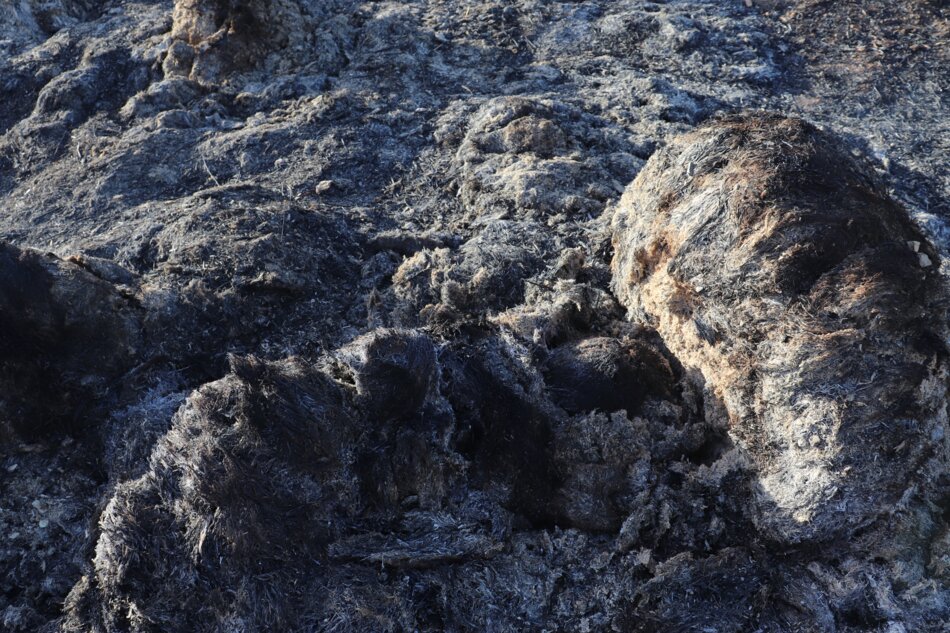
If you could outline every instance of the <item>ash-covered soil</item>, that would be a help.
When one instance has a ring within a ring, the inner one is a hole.
[[[400,3],[341,0],[15,0],[0,6],[0,630],[13,632],[502,631],[785,632],[950,632],[950,435],[948,431],[950,199],[950,8],[942,0],[412,0]]]

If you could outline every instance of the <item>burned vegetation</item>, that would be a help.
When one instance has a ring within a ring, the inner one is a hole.
[[[937,254],[901,208],[841,149],[839,141],[799,120],[757,115],[727,119],[676,140],[654,157],[622,199],[614,219],[614,288],[632,313],[655,325],[666,344],[683,364],[698,371],[708,416],[722,416],[758,470],[756,523],[777,540],[789,543],[846,536],[889,512],[910,491],[930,486],[946,467],[947,296]]]
[[[100,3],[58,0],[0,6],[0,88],[11,95],[0,115],[0,503],[0,631],[56,633],[563,631],[904,633],[941,630],[950,619],[947,238],[939,141],[907,140],[906,111],[936,129],[945,107],[926,100],[940,80],[945,9],[919,2],[902,17],[870,0],[875,47],[893,30],[932,38],[884,52],[915,90],[872,103],[835,95],[835,73],[847,68],[855,85],[885,85],[864,45],[832,52],[829,15],[860,24],[861,10],[812,2],[475,1],[211,0]]]
[[[66,598],[61,631],[223,630],[228,627],[362,630],[540,628],[579,617],[564,595],[599,606],[609,626],[623,630],[680,630],[696,626],[796,631],[824,618],[848,617],[854,596],[835,593],[854,571],[821,566],[823,587],[798,580],[830,551],[889,557],[860,573],[922,575],[920,539],[894,550],[889,540],[934,529],[928,517],[945,467],[945,286],[935,272],[940,257],[902,211],[839,147],[840,141],[802,121],[764,114],[721,119],[675,141],[653,157],[617,205],[613,221],[613,288],[635,323],[628,323],[592,289],[579,293],[569,284],[491,322],[417,329],[375,328],[319,359],[231,356],[229,374],[189,394],[136,470],[129,452],[113,447],[108,499],[98,515],[88,564]],[[6,419],[34,420],[46,416],[13,407],[37,387],[47,366],[70,367],[81,354],[59,343],[77,318],[110,330],[123,345],[104,349],[97,369],[106,378],[133,359],[135,324],[149,321],[147,307],[126,305],[118,287],[72,264],[5,247],[4,301],[32,307],[9,325],[27,348],[6,348]],[[20,427],[7,430],[9,438],[47,442],[71,427]],[[542,611],[529,600],[566,572],[576,578]],[[115,394],[67,392],[102,407]],[[51,401],[49,416],[72,401]]]

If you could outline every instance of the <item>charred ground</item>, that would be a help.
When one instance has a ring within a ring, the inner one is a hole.
[[[8,2],[0,14],[0,629],[41,631],[939,631],[950,617],[950,481],[947,477],[946,261],[950,248],[947,9],[941,2],[703,1],[423,0],[412,2],[186,0],[123,2]]]

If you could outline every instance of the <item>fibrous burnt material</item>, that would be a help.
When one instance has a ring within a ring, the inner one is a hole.
[[[853,160],[837,139],[798,119],[753,114],[717,121],[676,140],[652,158],[622,198],[614,218],[614,289],[632,314],[654,324],[670,349],[705,388],[707,415],[728,417],[730,431],[758,470],[757,523],[774,538],[787,542],[826,538],[851,532],[892,508],[908,490],[937,475],[933,454],[945,454],[947,410],[946,292],[935,250],[868,173],[867,166]]]
[[[178,0],[174,6],[172,34],[174,42],[164,63],[165,71],[170,74],[182,74],[203,82],[213,83],[232,70],[262,65],[268,55],[276,52],[287,58],[298,58],[306,48],[314,46],[313,25],[322,16],[323,2],[292,0]]]
[[[674,382],[673,373],[668,361],[652,347],[637,341],[625,344],[615,338],[595,337],[568,344],[554,350],[546,362],[545,375],[555,401],[568,412],[576,413],[598,409],[611,411],[623,409],[632,412],[637,412],[646,394],[670,394]]]
[[[950,617],[950,483],[943,401],[943,284],[950,252],[950,170],[946,169],[950,17],[946,3],[916,1],[542,0],[276,0],[15,0],[0,3],[0,243],[0,313],[0,628],[4,633],[461,632],[555,631],[904,633],[942,631]],[[635,212],[623,201],[624,240],[610,243],[620,196],[654,156],[626,199],[660,198]],[[799,116],[827,131],[777,116],[720,117],[749,108]],[[612,272],[613,257],[631,258],[642,277]],[[682,243],[654,239],[654,230],[690,237]]]
[[[99,520],[92,564],[67,598],[64,631],[146,629],[149,622],[168,630],[220,629],[234,623],[249,627],[294,627],[330,619],[354,631],[383,616],[436,631],[442,618],[466,617],[488,624],[487,613],[455,616],[421,596],[404,595],[399,577],[378,576],[379,565],[415,576],[415,582],[447,596],[462,597],[473,591],[465,569],[481,574],[490,568],[517,579],[523,554],[509,549],[512,538],[533,549],[547,526],[569,526],[609,535],[637,508],[642,515],[626,529],[646,539],[688,539],[690,531],[655,525],[641,506],[658,503],[652,496],[676,496],[663,486],[649,490],[650,458],[673,459],[693,443],[696,430],[681,426],[667,388],[643,383],[638,402],[655,422],[629,418],[623,411],[596,414],[593,409],[614,409],[609,399],[593,400],[577,418],[565,418],[543,395],[542,375],[519,357],[519,347],[486,330],[439,347],[422,332],[382,329],[357,338],[315,366],[296,358],[274,363],[248,357],[232,357],[230,374],[193,392],[177,412],[168,431],[156,443],[143,473],[117,484]],[[485,578],[479,600],[494,602],[509,591],[504,578]],[[651,455],[647,447],[653,435],[669,444],[669,454]],[[633,346],[641,359],[660,355],[644,343]],[[384,597],[394,590],[401,595],[394,604]],[[430,616],[411,613],[425,603]],[[573,353],[571,345],[558,355],[565,360]]]
[[[455,157],[463,172],[459,195],[469,213],[484,217],[535,217],[583,215],[602,211],[606,200],[615,193],[610,186],[590,186],[590,173],[596,173],[598,181],[612,183],[617,178],[625,182],[642,162],[637,156],[645,151],[622,135],[612,134],[603,120],[562,103],[513,96],[491,99],[477,111]],[[577,150],[581,148],[596,148],[597,152],[585,159]]]

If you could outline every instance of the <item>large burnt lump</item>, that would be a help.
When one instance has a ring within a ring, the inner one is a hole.
[[[892,508],[909,491],[928,484],[945,467],[947,410],[946,294],[934,249],[898,206],[844,150],[840,141],[800,120],[764,114],[724,119],[678,139],[654,156],[622,198],[614,219],[614,289],[633,315],[655,325],[670,349],[704,387],[707,415],[727,417],[731,433],[758,469],[757,524],[785,543],[828,537],[861,527]]]
[[[519,346],[484,332],[437,347],[429,337],[414,331],[379,330],[358,338],[315,366],[295,357],[277,363],[232,356],[230,374],[194,391],[175,414],[167,433],[156,441],[143,473],[115,484],[97,522],[90,564],[68,596],[63,631],[166,631],[297,628],[356,630],[440,630],[455,622],[475,622],[478,628],[509,630],[523,624],[540,627],[552,614],[522,601],[558,576],[557,552],[542,549],[549,530],[580,529],[567,547],[570,566],[585,570],[588,558],[575,552],[613,548],[614,535],[628,515],[627,538],[672,547],[701,538],[699,529],[665,526],[643,509],[661,504],[689,506],[677,491],[681,486],[703,495],[724,476],[741,483],[741,474],[724,469],[716,479],[669,487],[653,479],[651,461],[674,462],[697,442],[696,431],[676,418],[686,416],[663,392],[643,386],[631,411],[594,412],[600,401],[577,404],[588,411],[577,417],[564,416],[535,389],[543,389],[540,372],[518,357]],[[623,576],[635,556],[629,543],[610,573]],[[512,601],[512,613],[492,616],[493,604]],[[631,596],[590,598],[606,605]],[[719,502],[710,500],[710,512],[728,513]],[[702,466],[684,463],[676,467],[685,474]],[[653,442],[669,445],[651,456]],[[700,525],[711,520],[701,513],[695,518]],[[558,607],[567,618],[572,608]]]

